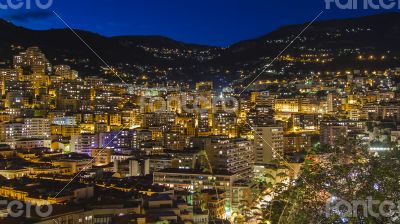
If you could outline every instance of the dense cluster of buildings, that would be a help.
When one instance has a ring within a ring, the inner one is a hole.
[[[327,75],[311,74],[306,80],[257,81],[241,95],[233,88],[226,88],[220,93],[215,92],[212,82],[201,82],[189,89],[186,84],[150,84],[112,83],[103,78],[91,76],[83,78],[67,65],[51,65],[39,48],[33,46],[14,56],[13,65],[5,69],[0,69],[0,142],[0,196],[8,200],[18,200],[38,206],[52,205],[55,211],[48,217],[24,217],[40,223],[92,223],[155,223],[160,220],[175,223],[205,223],[231,219],[244,205],[251,207],[263,190],[258,180],[276,183],[296,178],[306,155],[313,148],[334,147],[342,138],[351,138],[359,141],[372,151],[389,150],[398,145],[400,138],[400,104],[397,99],[399,84],[391,77],[396,77],[396,71],[366,73],[355,71]],[[288,174],[285,179],[278,176],[282,171]],[[5,214],[4,219],[14,219]]]

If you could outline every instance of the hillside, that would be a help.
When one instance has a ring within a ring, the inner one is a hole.
[[[248,79],[270,61],[296,37],[308,23],[303,24],[286,26],[256,39],[243,41],[224,48],[187,44],[164,37],[158,36],[135,36],[105,37],[95,33],[80,30],[76,31],[104,60],[117,69],[126,79],[131,80],[144,74],[148,75],[156,81],[169,79],[180,80],[193,80],[212,79],[222,83],[226,83],[239,78]],[[297,75],[312,71],[333,71],[343,69],[364,69],[396,67],[400,65],[400,13],[390,13],[358,18],[324,21],[314,23],[274,64],[270,70],[277,75]],[[37,31],[19,27],[5,21],[0,20],[0,60],[10,63],[12,55],[18,52],[12,50],[11,45],[16,45],[24,47],[39,46],[54,64],[68,64],[78,70],[84,75],[98,75],[110,77],[104,74],[103,64],[69,29],[55,29],[43,31]]]

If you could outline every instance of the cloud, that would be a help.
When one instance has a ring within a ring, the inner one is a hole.
[[[22,22],[32,21],[39,20],[43,20],[51,17],[54,16],[50,11],[42,10],[38,11],[33,11],[21,12],[9,15],[6,17],[8,20]]]

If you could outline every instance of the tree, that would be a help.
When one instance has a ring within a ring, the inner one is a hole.
[[[345,140],[341,139],[337,144],[328,151],[318,156],[325,158],[318,162],[311,162],[305,163],[300,176],[294,185],[282,193],[277,196],[270,206],[266,208],[266,213],[270,213],[272,223],[294,223],[298,224],[305,223],[396,223],[399,215],[396,209],[390,209],[386,206],[385,210],[393,213],[389,217],[374,217],[369,214],[365,215],[363,206],[356,207],[355,213],[343,207],[337,209],[333,209],[338,201],[344,201],[352,203],[356,200],[359,202],[366,202],[369,198],[380,202],[387,201],[397,202],[400,197],[400,152],[396,147],[392,150],[379,153],[372,153],[360,143],[353,140]],[[379,209],[379,204],[372,206],[372,208],[376,213]]]

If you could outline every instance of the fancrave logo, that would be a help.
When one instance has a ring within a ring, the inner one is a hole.
[[[19,10],[20,9],[30,9],[34,8],[43,9],[47,9],[51,7],[53,3],[53,0],[0,0],[0,9],[6,10],[7,9]]]
[[[365,9],[384,10],[388,10],[396,8],[400,9],[400,0],[325,0],[326,5],[326,9],[330,9],[334,6],[335,6],[339,9],[350,10]]]
[[[28,203],[24,203],[20,201],[16,200],[10,201],[4,200],[0,200],[0,205],[5,206],[6,206],[6,213],[4,213],[4,211],[0,212],[0,217],[4,217],[9,216],[15,218],[24,217],[28,218],[32,217],[33,213],[40,217],[44,218],[45,217],[49,217],[52,213],[53,212],[53,208],[51,204],[49,204],[41,206],[35,206]]]
[[[394,203],[393,201],[385,200],[386,201],[373,200],[372,197],[367,197],[366,200],[358,200],[348,201],[337,198],[333,198],[327,202],[326,207],[325,213],[326,217],[330,217],[332,214],[336,214],[346,218],[357,217],[361,216],[364,217],[373,217],[377,218],[382,217],[393,217],[396,213],[400,212],[400,208],[398,204]]]

